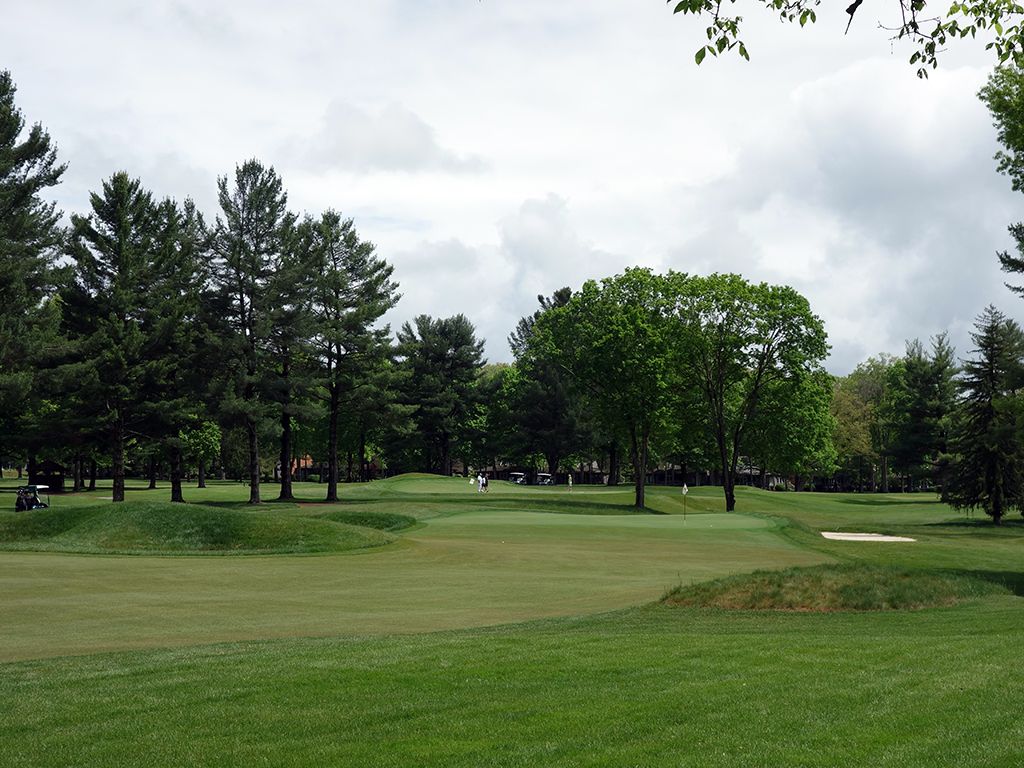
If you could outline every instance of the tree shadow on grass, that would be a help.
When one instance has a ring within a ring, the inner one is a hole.
[[[938,498],[930,499],[904,499],[878,498],[871,494],[865,494],[863,498],[847,498],[836,500],[841,504],[859,506],[873,506],[882,507],[912,505],[937,505],[943,503]]]
[[[946,573],[979,579],[1005,587],[1018,597],[1024,596],[1024,573],[1020,572],[1006,571],[966,570],[950,570]]]
[[[921,524],[927,527],[945,527],[958,528],[981,529],[989,531],[1012,530],[1018,533],[1024,532],[1024,519],[1015,518],[1011,519],[1004,518],[998,526],[993,523],[992,519],[982,513],[980,517],[962,518]]]

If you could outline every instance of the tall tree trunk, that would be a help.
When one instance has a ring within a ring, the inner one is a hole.
[[[198,462],[198,470],[197,468],[198,479],[197,488],[206,488],[206,474],[205,459],[201,457]]]
[[[556,453],[549,453],[545,455],[548,467],[548,472],[552,475],[553,481],[557,476],[557,472],[560,456]]]
[[[117,502],[123,502],[125,498],[124,455],[124,426],[122,420],[119,416],[115,424],[112,445],[112,501]]]
[[[180,447],[172,447],[170,461],[171,502],[184,503],[182,491],[182,457]]]
[[[351,483],[353,482],[353,454],[350,448],[346,454],[347,469],[346,476],[346,482]]]
[[[326,496],[326,501],[333,502],[338,500],[337,492],[338,476],[338,413],[340,406],[337,385],[331,385],[329,409],[328,458],[328,484]]]
[[[81,490],[83,486],[83,460],[81,456],[76,456],[73,461],[73,492],[77,492]]]
[[[722,479],[723,490],[726,503],[726,512],[734,511],[735,507],[735,463],[737,458],[735,455],[730,459],[726,445],[726,438],[724,434],[718,434],[717,439]]]
[[[98,471],[98,466],[95,458],[90,458],[90,467],[88,491],[95,491],[96,487]]]
[[[889,494],[889,480],[888,457],[885,455],[882,456],[882,493]]]
[[[148,478],[149,482],[148,489],[152,490],[157,488],[157,463],[155,457],[150,457],[148,461]]]
[[[631,428],[631,455],[634,473],[635,497],[635,506],[641,509],[645,508],[645,487],[649,436],[645,431],[638,437],[635,428]]]
[[[280,450],[280,459],[281,467],[279,500],[293,500],[293,495],[291,465],[292,439],[292,420],[290,414],[283,411],[281,421],[282,432]]]
[[[360,431],[359,454],[359,468],[360,466],[359,478],[360,482],[368,482],[369,478],[369,474],[366,457],[366,431],[364,427]]]
[[[258,438],[258,425],[254,418],[248,417],[246,421],[246,426],[248,441],[249,462],[248,462],[250,493],[249,504],[261,504],[260,489],[260,472]]]
[[[620,481],[620,470],[618,450],[618,445],[616,441],[612,441],[609,446],[609,473],[608,486],[617,486]]]

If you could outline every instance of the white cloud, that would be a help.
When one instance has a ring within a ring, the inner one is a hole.
[[[404,171],[439,170],[457,172],[472,172],[481,170],[485,165],[480,158],[471,155],[461,156],[439,145],[435,130],[414,113],[399,104],[388,104],[372,112],[342,101],[335,101],[330,104],[319,132],[303,143],[297,154],[300,162],[307,168],[314,170],[346,170],[364,173],[375,171]]]
[[[767,13],[750,15],[746,36],[753,63],[728,58],[692,65],[703,26],[659,3],[430,0],[407,2],[205,3],[198,0],[80,4],[41,0],[12,5],[0,30],[0,49],[19,87],[18,103],[29,117],[50,129],[71,169],[57,195],[65,211],[88,209],[87,192],[120,167],[137,174],[158,194],[193,195],[212,219],[216,178],[252,156],[278,168],[297,211],[342,210],[394,265],[405,296],[390,318],[466,313],[487,339],[490,358],[507,359],[505,338],[520,316],[534,310],[537,296],[636,264],[695,272],[737,271],[751,279],[793,283],[825,320],[833,342],[832,369],[842,373],[867,354],[901,351],[904,339],[949,329],[963,353],[972,319],[990,301],[1019,316],[993,255],[1010,245],[1005,226],[1021,217],[1019,199],[993,170],[994,131],[975,94],[991,61],[989,54],[957,45],[928,83],[917,81],[900,45],[894,51],[863,9],[847,37],[842,6],[822,7],[814,30],[780,25]]]

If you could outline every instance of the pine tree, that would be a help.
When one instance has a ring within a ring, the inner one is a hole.
[[[171,502],[183,502],[182,484],[185,443],[181,436],[184,431],[198,427],[205,415],[203,398],[208,372],[203,364],[204,353],[203,344],[204,334],[201,300],[208,274],[205,252],[207,233],[202,217],[190,199],[180,206],[168,198],[157,207],[153,279],[145,300],[151,308],[147,333],[151,336],[150,351],[150,398],[153,402],[148,435],[166,454],[170,468]]]
[[[212,240],[213,262],[213,282],[224,323],[220,354],[226,366],[222,410],[225,419],[244,427],[248,445],[249,503],[260,504],[260,436],[272,418],[272,409],[266,398],[271,360],[267,351],[274,328],[273,278],[282,261],[288,232],[294,219],[287,209],[287,198],[281,179],[273,168],[266,168],[258,160],[250,160],[236,168],[231,186],[227,176],[218,179],[218,199],[222,216],[218,216]]]
[[[66,166],[59,163],[49,135],[38,123],[25,131],[25,119],[14,104],[16,89],[9,71],[0,71],[0,451],[7,449],[21,454],[30,449],[30,436],[41,431],[30,422],[39,408],[37,367],[45,365],[58,346],[59,304],[51,300],[60,278],[54,268],[63,234],[58,222],[60,215],[53,204],[42,199],[43,191],[58,184]]]
[[[417,316],[412,324],[405,322],[397,335],[397,350],[404,375],[402,379],[402,401],[412,407],[411,419],[416,428],[412,438],[421,457],[420,468],[424,471],[451,474],[453,462],[452,448],[462,436],[474,411],[475,386],[479,372],[483,365],[483,341],[476,338],[473,325],[463,314],[437,320],[426,315]]]
[[[316,378],[327,411],[328,469],[326,501],[337,500],[339,427],[343,407],[348,404],[358,407],[357,389],[368,381],[371,374],[386,354],[390,332],[388,326],[378,327],[378,320],[398,301],[397,285],[392,279],[393,267],[375,255],[375,245],[359,238],[351,219],[343,219],[339,213],[329,209],[317,220],[307,220],[302,225],[308,256],[305,262],[310,280],[308,303],[312,327],[311,344],[317,367]]]
[[[961,397],[957,410],[951,444],[953,460],[948,481],[943,489],[942,499],[958,509],[982,509],[998,524],[1009,509],[1021,509],[1024,502],[1024,449],[1021,442],[1020,388],[1024,382],[1024,335],[1018,325],[990,305],[978,318],[971,337],[976,346],[976,357],[964,362],[962,376],[959,382]]]
[[[143,189],[139,181],[120,171],[103,183],[102,194],[92,193],[90,216],[72,216],[73,231],[69,252],[75,263],[75,283],[69,295],[70,330],[77,338],[80,367],[76,390],[94,407],[97,426],[106,433],[113,478],[113,501],[124,501],[125,456],[128,442],[138,437],[142,426],[152,414],[152,400],[158,391],[154,386],[163,364],[158,350],[162,343],[154,328],[159,321],[154,312],[153,289],[158,277],[155,262],[157,245],[158,213],[150,193]]]

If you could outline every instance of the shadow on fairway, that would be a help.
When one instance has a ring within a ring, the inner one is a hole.
[[[976,578],[1005,587],[1018,597],[1024,597],[1024,573],[1009,571],[963,570],[949,570],[948,573]]]
[[[943,503],[937,498],[931,499],[921,499],[917,498],[907,499],[881,499],[874,497],[870,494],[865,494],[865,498],[847,498],[837,499],[838,503],[846,505],[880,507],[886,507],[912,505],[920,506],[923,505],[939,505]]]
[[[1024,520],[1018,519],[1003,519],[999,525],[995,525],[987,516],[970,518],[963,518],[937,522],[923,523],[922,527],[932,528],[965,529],[977,532],[982,535],[1016,539],[1024,533]]]
[[[550,513],[593,515],[662,515],[667,513],[651,509],[639,509],[629,504],[604,503],[564,498],[533,498],[508,495],[487,496],[482,494],[471,497],[409,494],[401,496],[389,495],[376,498],[346,498],[328,503],[321,499],[297,498],[290,502],[266,502],[258,508],[272,507],[275,503],[285,505],[296,504],[327,507],[342,506],[367,508],[377,506],[393,507],[404,505],[450,511],[454,507],[461,511],[468,511],[472,509],[496,511],[528,511]],[[236,509],[254,508],[244,502],[232,501],[213,501],[202,503],[212,506]]]

